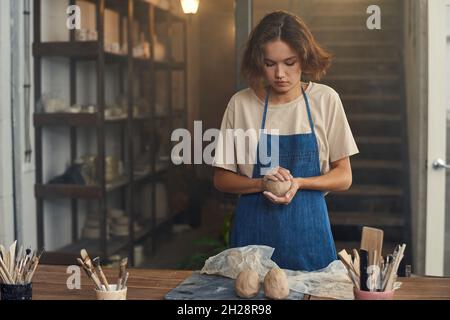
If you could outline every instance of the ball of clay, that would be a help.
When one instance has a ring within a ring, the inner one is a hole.
[[[266,298],[275,299],[285,299],[289,294],[289,289],[288,284],[287,277],[284,271],[279,268],[272,268],[266,275],[264,279],[264,290]]]
[[[267,180],[265,183],[266,190],[270,192],[279,197],[283,197],[288,191],[291,187],[291,182],[290,180],[286,181],[277,181]]]
[[[255,270],[247,269],[242,271],[241,271],[236,279],[235,284],[235,290],[238,296],[244,298],[251,298],[257,295],[259,291],[260,287],[259,278],[258,274]]]

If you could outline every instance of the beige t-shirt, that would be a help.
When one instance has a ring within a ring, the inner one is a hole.
[[[330,163],[355,154],[359,152],[347,120],[341,100],[337,92],[330,87],[319,83],[309,82],[306,92],[308,98],[317,141],[318,143],[321,173],[325,175],[330,169]],[[249,160],[256,159],[258,133],[255,138],[257,142],[246,144],[250,147],[242,148],[236,148],[236,140],[229,132],[238,129],[246,131],[249,129],[260,130],[265,102],[261,101],[252,89],[248,88],[236,93],[230,100],[224,114],[215,151],[215,157],[212,165],[244,175],[252,177],[254,162]],[[311,132],[305,101],[300,91],[298,98],[288,103],[268,106],[265,126],[267,130],[278,129],[279,135],[288,135]]]

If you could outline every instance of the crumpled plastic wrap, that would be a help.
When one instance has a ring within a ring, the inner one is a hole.
[[[305,294],[328,298],[341,299],[354,299],[352,283],[348,277],[347,271],[341,261],[337,260],[332,262],[329,266],[321,270],[311,272],[295,271],[284,269],[287,275],[289,285],[290,289]],[[267,246],[251,245],[249,246],[228,249],[214,256],[208,258],[200,272],[206,274],[211,274],[220,275],[235,279],[243,269],[250,268],[258,272],[261,282],[266,274],[272,267],[278,267],[271,257],[275,249]]]
[[[276,263],[270,259],[274,251],[273,247],[252,245],[244,247],[227,249],[214,256],[207,259],[204,266],[200,272],[206,274],[220,275],[234,279],[236,279],[239,273],[245,269],[251,269],[257,272],[261,281],[263,280],[265,275],[271,268],[278,267]]]

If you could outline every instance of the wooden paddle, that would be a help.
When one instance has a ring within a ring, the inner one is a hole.
[[[384,231],[383,230],[369,227],[363,227],[362,234],[361,243],[360,248],[367,251],[369,253],[368,258],[368,264],[369,266],[374,264],[373,253],[376,249],[377,255],[381,255],[382,251]]]

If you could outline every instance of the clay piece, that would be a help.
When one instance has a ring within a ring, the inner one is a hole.
[[[278,268],[272,268],[266,275],[264,279],[264,288],[265,296],[270,299],[274,299],[279,300],[287,298],[289,294],[289,288],[286,274],[282,269]]]
[[[291,187],[291,182],[290,180],[286,181],[276,181],[268,180],[266,181],[265,182],[265,186],[266,190],[270,192],[279,197],[283,197],[288,192]]]
[[[235,290],[237,295],[242,298],[250,298],[254,297],[258,294],[260,287],[259,276],[257,272],[250,269],[246,269],[239,273],[239,274],[235,281]]]

